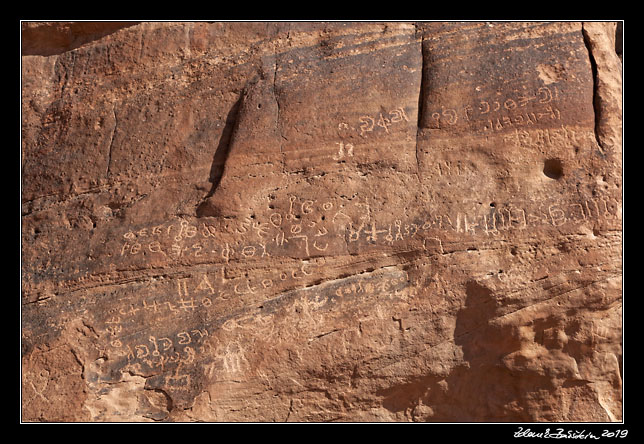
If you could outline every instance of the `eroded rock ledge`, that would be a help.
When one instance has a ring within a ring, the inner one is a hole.
[[[616,23],[255,23],[36,23],[23,25],[22,268],[22,419],[31,421],[620,421],[622,405],[622,226],[621,55],[615,51]]]

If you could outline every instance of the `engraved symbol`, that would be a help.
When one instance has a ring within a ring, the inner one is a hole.
[[[449,125],[453,125],[457,123],[458,117],[456,111],[453,109],[445,109],[442,113],[443,116],[447,118],[447,122]]]
[[[328,231],[325,227],[321,227],[321,228],[317,230],[319,231],[313,236],[318,237],[323,236],[328,233]]]
[[[509,110],[511,110],[517,107],[516,103],[515,101],[511,99],[507,99],[504,103],[504,107]]]
[[[253,257],[255,254],[256,250],[254,246],[250,245],[243,248],[241,254],[245,257]]]
[[[186,332],[181,332],[176,335],[182,339],[177,343],[183,345],[191,343],[191,339],[190,335]]]
[[[364,133],[373,131],[374,126],[375,122],[373,118],[366,116],[361,116],[360,119],[361,124],[360,127],[361,133],[360,131],[360,136],[364,136]]]
[[[337,142],[335,143],[339,145],[339,148],[337,156],[332,156],[333,160],[339,160],[345,157],[345,148],[346,146],[346,155],[350,157],[353,157],[353,150],[354,146],[348,142],[345,147],[344,143],[342,142]]]
[[[281,213],[272,213],[269,218],[269,219],[271,223],[274,227],[279,227],[282,223],[282,217]]]
[[[546,104],[544,103],[549,103],[552,99],[552,94],[549,88],[545,87],[540,87],[537,92],[540,98],[539,103]]]
[[[187,282],[187,279],[178,279],[177,282],[178,292],[180,297],[187,296],[188,296]],[[183,288],[183,295],[182,292],[182,286]]]
[[[296,236],[293,236],[289,238],[292,239],[303,239],[304,241],[305,251],[307,256],[310,256],[308,245],[308,236],[304,235],[300,235]]]
[[[143,345],[137,345],[136,347],[135,345],[136,355],[137,358],[141,358],[145,357],[149,355],[149,351],[147,346]]]
[[[158,339],[161,344],[162,342],[162,349],[163,351],[167,351],[171,349],[173,344],[171,340],[168,338],[166,337]]]
[[[189,309],[194,311],[195,308],[194,299],[192,298],[188,299],[185,299],[187,300],[181,299],[179,300],[180,306],[180,308],[186,311]]]
[[[409,121],[409,120],[405,113],[403,108],[397,108],[389,113],[389,115],[393,117],[391,117],[391,122],[394,123],[400,122],[404,119],[405,121]]]
[[[296,219],[296,215],[293,212],[293,205],[297,199],[297,197],[295,196],[289,196],[290,205],[289,207],[289,211],[285,218],[287,221]]]
[[[391,126],[391,121],[388,119],[383,117],[382,113],[380,113],[379,116],[378,123],[377,121],[378,126],[379,126],[385,129],[385,131],[388,135],[389,132],[388,130],[388,126]]]
[[[464,109],[465,113],[466,120],[469,121],[471,117],[471,114],[473,110],[471,106],[469,105],[465,105],[463,109]]]
[[[201,281],[195,290],[198,291],[203,289],[207,289],[209,290],[211,294],[212,294],[216,293],[213,287],[209,281],[206,274],[205,276],[205,273]],[[186,290],[186,294],[187,296],[187,292]],[[180,291],[180,295],[181,297],[181,293]]]

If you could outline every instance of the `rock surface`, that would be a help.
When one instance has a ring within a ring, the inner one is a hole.
[[[440,23],[301,22],[131,23],[22,23],[22,421],[495,421],[620,421],[622,417],[622,185],[621,48],[616,50],[616,23]]]

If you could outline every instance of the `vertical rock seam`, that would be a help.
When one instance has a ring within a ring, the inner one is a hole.
[[[114,138],[116,134],[117,128],[118,123],[116,115],[116,105],[114,104],[112,108],[112,114],[114,121],[114,126],[111,132],[108,149],[107,165],[106,172],[106,179],[109,179],[110,168],[112,160],[112,153]]]
[[[601,120],[601,110],[599,100],[598,83],[599,83],[596,60],[594,56],[590,37],[585,27],[585,23],[582,23],[582,31],[584,43],[587,49],[593,77],[593,105],[595,116],[594,132],[596,141],[599,148],[602,153],[606,153],[599,136],[599,128]]]
[[[276,105],[277,110],[275,123],[277,131],[279,135],[279,140],[280,154],[282,165],[282,173],[284,174],[286,171],[286,167],[285,156],[283,146],[283,142],[285,139],[283,135],[282,129],[280,125],[280,104],[279,99],[277,93],[277,89],[276,82],[277,84],[278,61],[279,60],[277,50],[277,46],[275,46],[274,54],[274,58],[273,87],[273,95]]]
[[[242,91],[238,99],[231,107],[227,115],[222,133],[217,147],[213,156],[213,165],[212,163],[210,178],[212,182],[212,188],[206,196],[206,198],[211,197],[215,192],[220,182],[223,175],[228,157],[230,153],[230,147],[237,131],[240,109],[242,108],[245,91]]]
[[[424,34],[421,30],[420,42],[421,58],[421,77],[418,98],[417,124],[416,143],[416,160],[418,176],[420,180],[420,162],[418,150],[418,141],[421,134],[421,125],[424,120],[424,107],[427,95],[425,89],[426,75],[425,71],[427,65],[425,59],[425,55]],[[416,32],[418,32],[418,28],[416,24]]]

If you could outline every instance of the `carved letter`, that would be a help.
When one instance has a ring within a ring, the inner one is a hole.
[[[211,294],[215,294],[215,291],[208,279],[206,274],[205,276],[205,273],[201,281],[195,290],[196,291],[197,291],[208,288],[207,289],[211,291],[210,292]]]
[[[183,345],[191,343],[191,339],[190,335],[186,332],[181,332],[176,335],[182,339],[178,343]]]
[[[565,212],[560,209],[554,208],[557,205],[551,205],[548,207],[548,211],[551,218],[552,225],[555,226],[559,226],[566,222]]]

